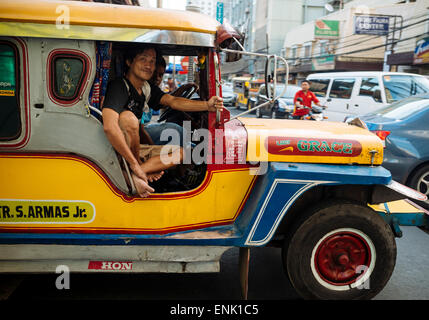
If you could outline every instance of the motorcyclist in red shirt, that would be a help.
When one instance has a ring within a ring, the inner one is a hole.
[[[309,90],[310,88],[310,83],[307,79],[301,82],[301,90],[296,93],[294,99],[294,105],[296,106],[293,115],[292,114],[293,119],[302,119],[305,115],[309,114],[312,107],[312,102],[319,107],[324,107],[320,103],[315,94]]]

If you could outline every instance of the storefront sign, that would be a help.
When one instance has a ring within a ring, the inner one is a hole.
[[[334,56],[330,55],[329,56],[318,58],[314,58],[312,61],[312,70],[316,71],[319,70],[331,70],[335,68],[335,60]]]
[[[337,20],[315,20],[315,32],[314,34],[315,38],[320,39],[334,39],[339,37],[339,21]]]
[[[379,36],[387,35],[389,31],[389,17],[381,16],[375,16],[359,15],[354,17],[354,34],[377,35],[381,35]]]
[[[429,63],[429,37],[421,40],[417,42],[417,45],[414,52],[414,64],[425,64]]]

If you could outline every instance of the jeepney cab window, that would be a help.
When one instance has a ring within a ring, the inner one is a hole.
[[[51,91],[56,99],[68,101],[76,99],[83,81],[85,66],[84,60],[80,57],[61,54],[57,54],[52,60],[51,69],[51,81],[52,79]]]
[[[19,106],[19,67],[17,49],[13,44],[1,41],[0,44],[0,106],[1,104],[0,113],[0,140],[14,140],[21,134],[21,122]]]

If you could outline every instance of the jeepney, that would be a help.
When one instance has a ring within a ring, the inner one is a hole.
[[[146,199],[138,197],[130,180],[128,164],[114,151],[104,134],[100,110],[107,81],[122,74],[124,51],[144,43],[154,43],[165,56],[198,56],[195,81],[189,88],[198,88],[198,99],[208,100],[212,95],[222,95],[219,55],[234,34],[226,32],[216,21],[198,13],[70,1],[65,2],[17,0],[0,4],[0,273],[51,273],[60,265],[67,265],[71,272],[166,272],[179,273],[220,271],[219,260],[224,252],[233,247],[240,248],[240,281],[246,298],[250,248],[258,246],[281,246],[285,272],[296,290],[303,298],[334,299],[371,298],[385,286],[394,268],[396,256],[395,236],[400,236],[400,225],[428,226],[428,216],[421,210],[401,201],[407,197],[422,199],[422,195],[393,181],[389,172],[381,166],[383,159],[383,146],[380,140],[356,121],[349,124],[231,117],[228,111],[187,113],[191,137],[205,129],[207,141],[196,140],[192,151],[204,156],[204,162],[192,162],[168,171],[154,186],[156,192]]]
[[[244,108],[247,110],[249,106],[248,103],[249,100],[250,84],[251,77],[246,77],[242,76],[244,77],[236,77],[232,79],[233,88],[233,92],[237,95],[236,103],[236,107],[237,109]]]

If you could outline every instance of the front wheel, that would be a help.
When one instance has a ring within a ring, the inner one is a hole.
[[[379,215],[367,206],[361,204],[342,201],[331,201],[309,211],[302,222],[296,229],[289,243],[285,243],[283,259],[290,281],[296,290],[303,298],[310,299],[370,299],[380,292],[388,281],[393,271],[396,260],[396,243],[391,229]]]

